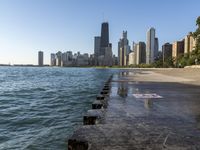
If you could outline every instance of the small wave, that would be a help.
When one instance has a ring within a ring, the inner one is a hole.
[[[103,82],[107,79],[111,72],[107,70],[83,69],[75,68],[77,69],[69,68],[20,68],[11,68],[7,73],[9,77],[5,77],[5,81],[9,81],[8,83],[1,86],[2,90],[0,94],[0,116],[1,120],[0,125],[0,134],[1,132],[0,141],[0,149],[41,149],[66,149],[66,145],[65,140],[73,131],[76,127],[82,124],[82,116],[91,106],[91,102],[95,100],[96,93],[101,87]]]
[[[28,118],[17,119],[11,123],[13,124],[11,125],[18,127],[24,127],[35,124],[41,124],[43,119],[39,117],[30,118],[32,117]]]

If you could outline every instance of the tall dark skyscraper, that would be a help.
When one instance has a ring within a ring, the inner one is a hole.
[[[95,65],[104,66],[112,66],[113,60],[112,45],[113,44],[109,43],[109,26],[108,22],[103,22],[101,26],[101,36],[96,36],[94,39],[94,53]]]
[[[105,48],[108,47],[109,43],[109,26],[108,22],[104,22],[103,24],[102,22],[101,31],[101,41],[100,45],[101,49],[100,51],[100,55],[105,55]]]

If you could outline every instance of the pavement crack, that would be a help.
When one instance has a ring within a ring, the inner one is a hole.
[[[169,132],[168,134],[165,138],[163,143],[163,147],[167,148],[165,147],[167,147],[166,143],[168,138],[170,134]]]

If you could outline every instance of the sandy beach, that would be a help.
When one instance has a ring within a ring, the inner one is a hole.
[[[129,72],[128,79],[133,81],[148,82],[174,82],[186,84],[196,85],[200,85],[200,68],[149,68],[145,69],[133,69],[138,71],[134,72],[134,73]]]
[[[169,77],[182,78],[188,80],[188,82],[183,82],[187,84],[200,85],[200,68],[174,68],[172,69],[155,69],[154,72],[160,74],[165,75]]]

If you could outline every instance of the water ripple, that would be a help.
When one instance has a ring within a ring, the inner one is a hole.
[[[91,108],[91,104],[103,83],[112,73],[118,70],[98,69],[74,68],[46,68],[4,67],[0,67],[0,119],[1,117],[0,126],[0,150],[22,150],[43,149],[41,150],[50,149],[66,149],[66,139],[76,128],[82,124],[82,116],[87,110]]]

